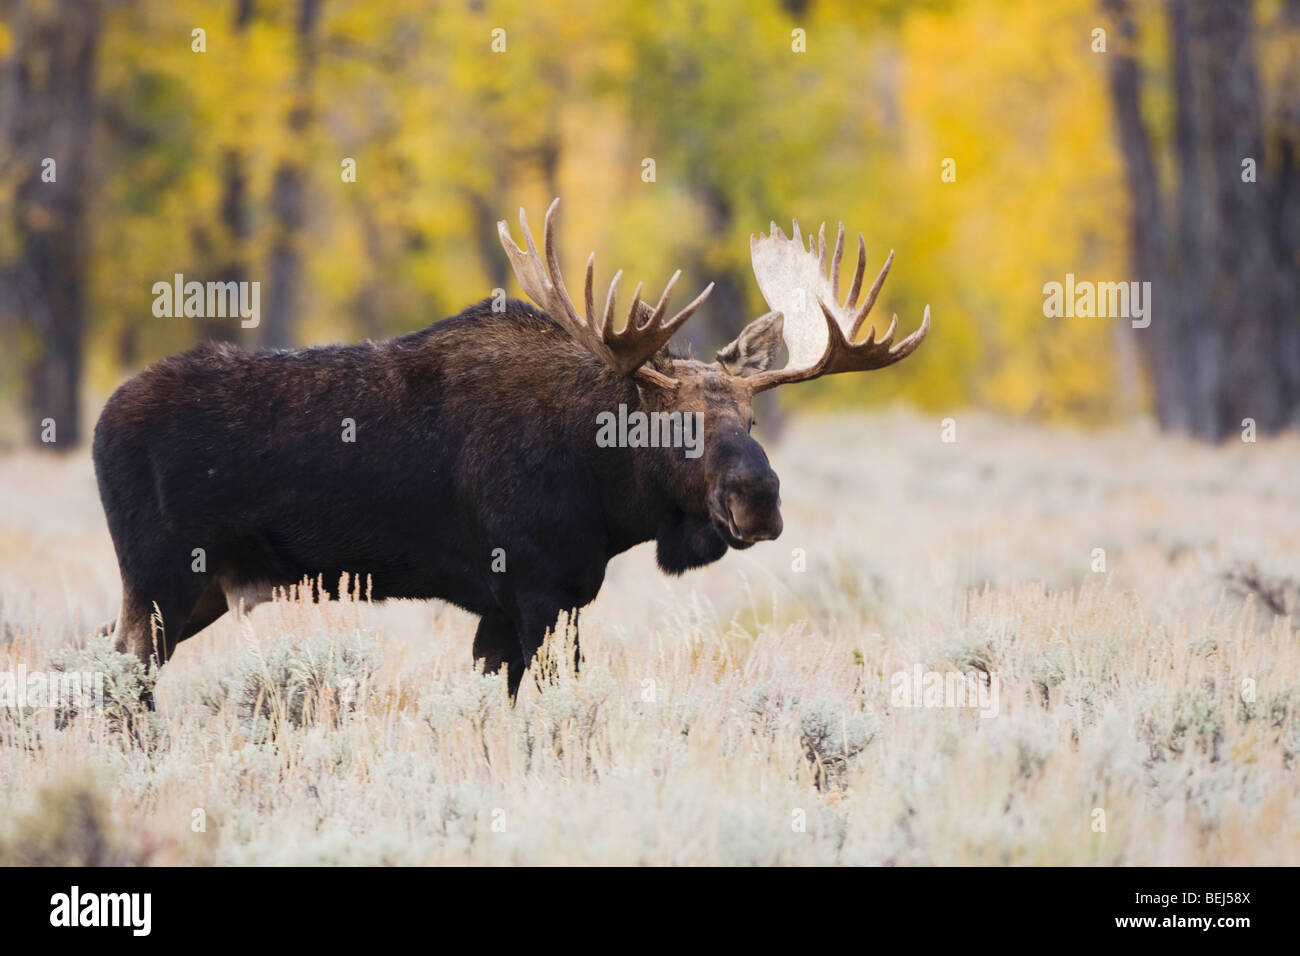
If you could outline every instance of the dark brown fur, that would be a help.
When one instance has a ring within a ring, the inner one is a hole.
[[[558,614],[588,604],[599,591],[609,558],[643,541],[656,540],[659,566],[673,574],[716,560],[727,550],[779,535],[778,480],[750,435],[749,398],[736,376],[767,365],[780,339],[748,332],[721,353],[725,367],[660,355],[654,360],[682,383],[672,392],[640,384],[603,366],[543,313],[515,300],[497,314],[484,302],[420,332],[385,342],[251,353],[230,345],[206,344],[159,362],[119,388],[106,405],[95,430],[93,461],[123,580],[123,606],[116,628],[117,646],[146,659],[168,660],[177,644],[219,618],[239,595],[257,594],[310,577],[333,589],[345,572],[369,580],[373,598],[442,598],[481,616],[473,652],[490,672],[506,665],[511,693]],[[691,460],[681,448],[605,448],[596,446],[596,416],[622,404],[630,409],[703,411],[704,455]],[[355,420],[355,443],[343,442],[344,418]],[[493,571],[495,549],[504,549],[505,571]],[[202,549],[205,564],[196,571],[195,549]]]

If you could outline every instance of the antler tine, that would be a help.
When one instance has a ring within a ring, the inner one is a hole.
[[[870,337],[855,345],[846,339],[832,310],[823,300],[818,299],[826,323],[828,336],[827,347],[820,360],[810,367],[766,371],[745,380],[754,394],[781,385],[810,380],[826,375],[847,372],[876,370],[898,362],[912,353],[927,336],[930,326],[930,306],[925,307],[921,326],[896,345],[890,346],[897,322],[896,316],[883,338],[877,341]]]
[[[891,348],[890,353],[894,361],[904,358],[912,353],[921,343],[928,333],[930,326],[930,308],[928,303],[924,310],[922,323],[920,327],[896,345]]]
[[[866,257],[865,242],[863,235],[859,233],[858,259],[853,280],[847,296],[843,303],[845,309],[852,308],[856,302],[861,288],[861,284],[864,277],[866,265]]]
[[[623,273],[623,270],[617,270],[611,281],[607,295],[602,324],[602,331],[611,327],[613,320],[614,312],[616,304],[616,293],[617,285]]]
[[[656,306],[643,322],[636,322],[636,314],[641,303],[642,282],[637,285],[628,317],[628,322],[621,333],[615,333],[607,327],[604,336],[607,343],[612,339],[641,342],[649,357],[663,347],[679,327],[693,315],[713,291],[714,283],[710,283],[689,303],[671,318],[665,321],[664,317],[672,291],[681,275],[681,270],[676,270],[666,285]]]
[[[547,269],[551,282],[557,293],[558,303],[565,311],[571,321],[580,326],[589,326],[587,322],[578,315],[565,286],[559,264],[555,240],[557,232],[555,218],[559,204],[558,196],[548,208],[544,224],[544,245],[546,256]],[[529,233],[530,248],[535,252],[535,247]]]
[[[531,231],[526,218],[526,209],[521,205],[519,214],[521,229],[526,241],[528,252],[531,258],[540,264],[541,258]]]
[[[534,254],[529,256],[516,244],[510,234],[508,223],[504,220],[498,221],[498,231],[501,242],[524,290],[530,297],[536,294],[545,299],[546,292],[544,276],[539,274],[540,261],[535,254],[535,247],[532,243],[522,207],[520,213],[521,222],[524,226],[524,233],[529,239],[528,243]]]
[[[892,265],[894,257],[894,252],[892,249],[880,272],[874,281],[861,308],[855,316],[849,336],[851,342],[855,340],[861,327],[874,305],[884,281]],[[846,304],[847,308],[853,308],[853,301],[851,298]]]
[[[790,363],[782,370],[765,370],[744,379],[754,393],[779,385],[843,372],[876,370],[897,362],[915,350],[929,333],[930,310],[927,304],[920,327],[897,344],[898,318],[896,313],[879,339],[874,324],[859,338],[892,266],[895,254],[892,249],[862,302],[858,303],[866,268],[865,238],[858,234],[858,260],[847,298],[839,301],[839,281],[846,234],[844,223],[839,224],[828,272],[825,226],[805,244],[795,221],[793,238],[787,240],[773,223],[771,235],[751,239],[751,257],[759,288],[771,310],[784,316],[782,335],[790,353]],[[816,302],[821,314],[804,306],[806,297]]]
[[[707,298],[714,288],[714,284],[710,283],[699,295],[669,320],[662,321],[670,293],[680,274],[679,269],[670,280],[654,312],[640,325],[635,326],[629,321],[623,332],[614,334],[617,339],[626,336],[634,330],[640,339],[654,345],[654,352],[662,347],[682,324],[687,321]],[[611,333],[606,331],[606,340],[610,339]]]
[[[705,288],[672,319],[664,325],[665,328],[674,330],[690,318],[707,299],[715,287],[715,282],[710,282]]]
[[[597,325],[598,316],[594,309],[594,297],[593,292],[595,251],[589,254],[587,262],[584,287],[585,299],[585,313],[589,321],[594,327],[598,335],[602,331],[603,325]]]
[[[658,303],[652,313],[643,324],[643,328],[655,323],[659,323],[664,315],[671,292],[674,286],[681,274],[681,269],[675,271],[665,287]]]
[[[891,344],[897,328],[898,320],[896,312],[892,318],[891,323],[884,336],[879,340],[879,344],[887,347]],[[874,336],[874,325],[872,331]]]
[[[629,306],[626,322],[624,328],[624,333],[637,329],[638,324],[636,320],[636,315],[641,299],[640,299],[643,286],[643,282],[638,282],[634,290],[631,302]]]
[[[833,296],[836,302],[839,303],[839,273],[844,244],[845,228],[843,222],[839,222],[837,238],[831,266],[831,287]]]
[[[930,325],[930,308],[927,303],[920,327],[896,345],[890,346],[898,324],[896,314],[881,340],[874,340],[874,327],[867,338],[857,345],[840,335],[831,334],[826,354],[823,358],[824,368],[821,374],[833,374],[837,372],[873,370],[892,364],[911,354],[920,344],[928,333]],[[828,322],[834,317],[827,311]]]
[[[547,209],[541,251],[528,226],[526,212],[521,208],[520,223],[525,236],[526,252],[515,243],[505,220],[498,222],[498,231],[504,248],[524,291],[576,342],[613,370],[665,387],[672,387],[676,381],[645,364],[668,340],[679,326],[692,315],[713,289],[712,283],[689,305],[670,320],[664,320],[671,292],[681,274],[679,269],[669,281],[655,308],[640,322],[642,284],[638,283],[629,308],[628,320],[621,331],[614,328],[617,288],[623,270],[616,272],[609,285],[603,313],[597,312],[594,294],[594,252],[587,259],[583,289],[586,316],[580,315],[566,288],[558,259],[558,198]]]

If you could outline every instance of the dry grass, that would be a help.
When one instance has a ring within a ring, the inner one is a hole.
[[[963,415],[956,445],[941,444],[937,422],[896,414],[803,422],[771,455],[784,483],[785,536],[675,581],[657,574],[648,546],[615,560],[600,599],[583,614],[584,671],[558,674],[542,692],[528,681],[516,709],[506,705],[501,680],[471,671],[472,617],[438,604],[279,603],[218,625],[184,645],[158,682],[158,713],[131,723],[0,710],[0,806],[0,862],[401,863],[1300,864],[1300,634],[1291,618],[1300,556],[1300,440],[1205,449],[1138,431],[1099,435],[1026,428]],[[87,460],[0,459],[0,669],[40,667],[116,609],[117,575]],[[922,669],[997,675],[998,716],[957,708],[901,708],[890,703],[892,674]],[[1093,572],[1093,549],[1105,548],[1107,571]]]

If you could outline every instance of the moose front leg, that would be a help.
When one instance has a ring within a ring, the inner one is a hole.
[[[504,612],[489,612],[482,616],[477,629],[473,646],[473,652],[476,663],[481,662],[484,674],[497,674],[503,665],[507,665],[507,679],[510,696],[513,701],[527,663],[522,654],[518,631],[515,622]]]
[[[582,658],[580,644],[579,621],[580,609],[574,608],[571,612],[571,623],[573,635],[574,653],[574,671],[576,675],[581,669]]]
[[[574,666],[576,671],[580,665],[581,657],[578,634],[578,610],[552,596],[542,595],[529,595],[518,598],[517,629],[518,645],[522,652],[522,658],[524,669],[532,664],[545,639],[547,631],[556,632],[562,614],[567,614],[573,631],[574,649]],[[513,700],[519,685],[512,667],[510,690]]]

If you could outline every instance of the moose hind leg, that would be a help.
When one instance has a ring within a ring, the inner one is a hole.
[[[147,666],[157,657],[155,650],[152,623],[152,607],[130,583],[124,581],[122,607],[112,632],[114,650],[134,656]]]
[[[186,565],[172,575],[155,577],[147,583],[124,581],[122,609],[115,634],[115,649],[135,656],[147,665],[152,662],[161,664],[169,660],[178,643],[214,621],[226,610],[224,596],[213,587],[206,574],[192,572]]]
[[[216,581],[209,580],[177,632],[172,644],[174,645],[198,633],[213,623],[226,613],[229,608],[225,592]]]

